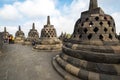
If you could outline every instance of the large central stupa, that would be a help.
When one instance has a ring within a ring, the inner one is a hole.
[[[104,13],[104,12],[99,6],[98,8],[97,0],[90,0],[90,3],[89,10],[81,13],[81,18],[78,19],[75,25],[74,31],[71,38],[68,41],[68,42],[63,45],[62,53],[53,58],[53,65],[56,70],[67,80],[120,80],[120,44],[118,39],[117,38],[116,32],[114,19],[109,15]]]

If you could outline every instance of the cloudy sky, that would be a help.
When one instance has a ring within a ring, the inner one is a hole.
[[[31,29],[33,21],[36,25],[36,29],[38,30],[39,34],[41,30],[46,23],[46,18],[49,14],[51,17],[51,22],[57,30],[57,34],[60,35],[61,31],[62,32],[72,33],[74,28],[74,25],[76,21],[80,16],[81,12],[87,10],[89,5],[89,0],[0,0],[0,31],[3,31],[4,27],[7,27],[7,31],[14,35],[17,30],[19,25],[21,25],[22,30],[25,32],[26,36],[30,28]],[[116,3],[115,0],[98,0],[99,4],[99,5],[105,12],[105,13],[109,14],[113,16],[116,22],[117,32],[118,34],[120,31],[120,23],[119,25],[120,17],[120,4],[119,6],[120,0],[116,0]]]

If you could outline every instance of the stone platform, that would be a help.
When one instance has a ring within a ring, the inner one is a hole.
[[[32,50],[32,46],[25,46],[18,44],[5,44],[3,47],[3,51],[2,55],[0,52],[0,80],[64,80],[61,76],[57,74],[57,73],[53,68],[51,62],[52,57],[59,53],[60,52],[44,52],[42,51],[40,52]]]

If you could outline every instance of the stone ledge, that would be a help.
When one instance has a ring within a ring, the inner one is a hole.
[[[61,68],[59,64],[57,63],[55,59],[53,59],[52,62],[52,64],[55,70],[66,80],[80,80],[82,79],[78,79],[77,77],[75,77],[69,73],[65,71],[65,70]]]
[[[120,75],[119,71],[120,73],[120,69],[117,68],[120,67],[120,65],[118,64],[108,64],[104,63],[100,64],[102,63],[97,63],[83,60],[76,58],[66,55],[63,53],[59,55],[61,56],[60,57],[67,62],[75,66],[80,68],[80,67],[89,71],[92,71],[104,74],[116,75]]]
[[[68,48],[64,46],[63,47],[63,52],[68,55],[70,56],[74,56],[73,57],[85,60],[93,62],[106,63],[115,64],[119,64],[120,60],[120,54],[115,54],[101,53],[94,52],[88,51],[76,50],[70,49],[72,48]]]
[[[100,73],[96,73],[97,72],[87,71],[88,70],[82,69],[82,68],[78,68],[78,67],[76,67],[66,62],[66,61],[62,60],[62,58],[60,58],[60,56],[56,56],[56,59],[55,59],[59,65],[61,66],[64,70],[81,79],[83,79],[83,80],[119,80],[120,79],[120,76],[117,75],[100,74]],[[69,70],[68,70],[67,65],[70,65],[71,67],[69,68]],[[78,72],[76,72],[76,70],[78,71],[79,70],[79,73]],[[94,74],[93,76],[92,74]],[[77,69],[79,69],[77,70]],[[91,74],[91,73],[93,73]],[[76,69],[76,70],[75,69]],[[77,73],[78,73],[78,74]],[[76,75],[77,74],[77,75]],[[96,75],[96,76],[95,76]]]
[[[54,45],[37,45],[33,47],[34,49],[41,50],[61,50],[62,48],[62,44],[58,44]]]

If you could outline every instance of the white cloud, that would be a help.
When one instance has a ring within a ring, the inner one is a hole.
[[[112,14],[112,15],[115,20],[116,26],[116,31],[118,35],[120,32],[120,12],[116,12]]]
[[[59,36],[62,31],[64,32],[71,33],[72,33],[74,28],[74,25],[77,19],[80,18],[80,15],[82,11],[88,10],[89,4],[89,0],[73,0],[73,2],[69,5],[61,5],[61,8],[62,10],[56,8],[56,6],[60,3],[56,3],[60,1],[57,0],[26,0],[23,2],[15,2],[11,5],[6,5],[2,8],[0,10],[0,21],[4,20],[9,21],[13,20],[12,21],[10,25],[6,27],[8,27],[8,31],[13,34],[17,31],[18,25],[21,24],[22,29],[25,33],[27,35],[29,30],[31,29],[33,21],[34,23],[35,21],[36,27],[40,35],[40,32],[43,27],[46,23],[46,18],[49,14],[51,17],[51,23],[56,29]],[[115,18],[117,27],[117,33],[118,31],[118,26],[120,26],[118,21],[120,21],[118,16],[120,13],[116,13],[112,15]],[[20,23],[17,25],[13,23],[15,23],[14,20],[15,20]],[[6,25],[8,24],[5,24],[2,26]],[[15,25],[12,27],[11,25],[13,25]],[[13,29],[15,30],[13,31],[12,29]]]
[[[55,25],[59,26],[61,27],[57,27],[58,33],[59,34],[63,31],[64,32],[71,33],[72,35],[73,32],[75,23],[78,19],[79,17],[80,19],[81,12],[86,11],[84,10],[88,10],[88,2],[87,4],[88,0],[73,0],[73,2],[69,5],[64,5],[63,8],[63,13],[64,11],[63,15],[61,12],[61,16],[57,17],[59,18],[55,17],[57,18],[52,22],[56,22],[53,24],[57,24]]]
[[[32,18],[36,17],[35,18],[37,17],[49,15],[59,15],[59,11],[55,8],[55,0],[27,0],[23,2],[17,2],[17,1],[12,4],[14,5],[6,5],[1,9],[0,10],[0,15],[1,15],[0,17],[2,17],[2,19],[9,20],[20,19],[23,15],[24,19],[25,17],[28,18],[26,17],[31,18]]]
[[[14,20],[22,18],[22,16],[17,10],[14,6],[10,5],[3,5],[5,6],[1,9],[0,10],[0,18],[4,19],[2,20],[8,20],[6,21],[10,20],[14,21]]]
[[[28,0],[24,2],[19,4],[18,9],[19,11],[27,17],[35,17],[38,16],[36,17],[42,16],[51,15],[55,15],[59,14],[59,12],[56,8],[55,10],[55,5],[54,0]]]
[[[4,27],[5,27],[6,27],[7,31],[8,33],[9,31],[9,33],[14,35],[18,27],[14,26],[9,26],[8,24],[7,28],[5,25],[3,28],[1,25],[0,27],[0,31],[3,32],[4,31]]]

